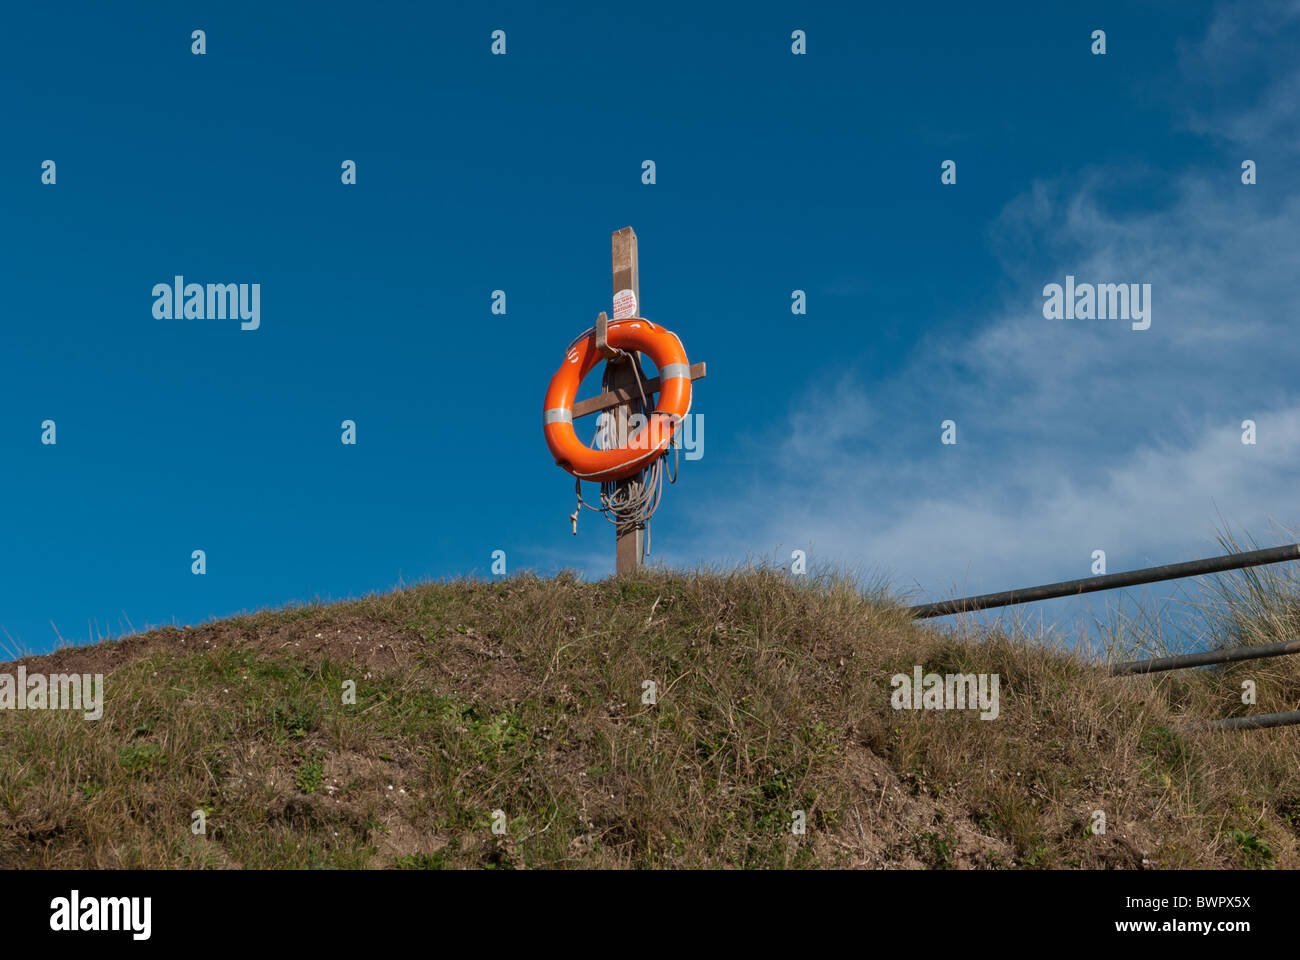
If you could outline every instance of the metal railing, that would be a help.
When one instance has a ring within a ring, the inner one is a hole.
[[[1285,546],[1232,554],[1224,556],[1019,589],[917,605],[908,608],[915,619],[936,617],[1114,589],[1300,559],[1300,543]]]
[[[1224,648],[1199,653],[1125,662],[1110,666],[1110,674],[1115,676],[1150,673],[1300,653],[1300,640],[1247,647]]]
[[[914,619],[930,618],[1190,577],[1300,559],[1300,544],[1294,544],[1150,568],[912,606],[908,608]],[[1270,644],[1232,648],[1118,663],[1110,667],[1110,676],[1129,676],[1300,653],[1300,640]],[[1258,729],[1283,726],[1300,725],[1300,711],[1225,718],[1186,725],[1188,730],[1227,729]]]

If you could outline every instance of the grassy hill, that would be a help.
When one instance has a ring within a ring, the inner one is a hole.
[[[1123,867],[1300,867],[1300,734],[1294,729],[1187,733],[1184,721],[1293,708],[1300,693],[1299,657],[1120,680],[1035,637],[1009,632],[916,625],[889,597],[863,595],[845,583],[754,571],[727,575],[646,575],[588,584],[569,577],[432,584],[346,603],[295,607],[180,629],[169,628],[22,661],[28,671],[104,673],[107,706],[98,722],[67,711],[0,711],[0,864],[12,867],[497,867]],[[980,720],[974,711],[893,710],[890,677],[918,666],[933,672],[999,674],[1001,702],[997,720]],[[1259,704],[1243,708],[1238,694],[1246,677],[1258,683]],[[1106,815],[1104,835],[1088,830],[1097,809]],[[795,811],[804,811],[806,834],[793,833]],[[190,827],[201,809],[207,833]],[[642,702],[652,680],[657,703]]]

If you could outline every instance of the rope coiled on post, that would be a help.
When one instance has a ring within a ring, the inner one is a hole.
[[[631,525],[644,529],[642,556],[648,556],[650,551],[650,522],[660,503],[665,475],[671,485],[676,482],[679,464],[680,439],[675,431],[671,441],[674,457],[671,472],[665,466],[666,456],[657,457],[647,468],[628,481],[600,483],[600,507],[589,503],[582,496],[580,479],[575,479],[577,506],[570,516],[575,536],[580,509],[585,508],[600,513],[618,529]],[[603,411],[598,417],[598,423],[591,445],[598,449],[608,449],[614,445],[612,411]],[[618,350],[624,361],[630,363],[637,382],[640,398],[632,415],[639,413],[648,420],[651,408],[647,398],[639,364],[633,354],[624,350]],[[606,369],[604,386],[609,387],[610,368]]]

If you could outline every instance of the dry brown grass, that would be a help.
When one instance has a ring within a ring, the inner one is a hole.
[[[753,569],[726,575],[653,574],[588,584],[571,577],[431,584],[338,605],[298,607],[26,659],[27,670],[105,672],[108,703],[100,722],[61,712],[0,712],[0,865],[17,866],[172,867],[841,867],[1300,867],[1300,739],[1294,729],[1190,734],[1179,724],[1228,714],[1294,708],[1300,679],[1294,658],[1149,677],[1113,679],[1056,642],[1017,629],[917,626],[894,601],[831,578],[804,580]],[[991,722],[961,711],[894,711],[889,678],[916,665],[929,672],[998,674],[1001,716]],[[1245,708],[1238,697],[1241,679],[1256,680],[1260,703]],[[190,832],[196,809],[208,817],[205,836]],[[356,682],[356,705],[341,702],[344,682]],[[657,704],[642,703],[645,681],[657,684]],[[1106,833],[1089,831],[1096,810],[1106,815]],[[791,831],[795,811],[804,811],[807,834]],[[499,809],[507,832],[490,829]]]

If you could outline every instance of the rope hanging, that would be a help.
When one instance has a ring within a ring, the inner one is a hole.
[[[665,473],[670,484],[676,483],[679,464],[680,438],[675,430],[670,444],[673,449],[673,466],[670,472],[665,467],[666,456],[659,456],[646,468],[629,481],[600,483],[600,507],[586,502],[582,496],[580,479],[575,479],[577,506],[569,518],[576,536],[578,520],[582,507],[600,513],[617,528],[634,525],[644,529],[642,558],[650,554],[650,522],[660,503]],[[592,444],[595,449],[609,449],[617,445],[613,430],[614,418],[612,411],[600,412]],[[633,355],[627,351],[618,350],[624,361],[630,363],[637,382],[640,397],[631,415],[639,413],[648,420],[652,408],[647,399],[639,365]],[[608,390],[612,367],[607,364],[602,386]]]

